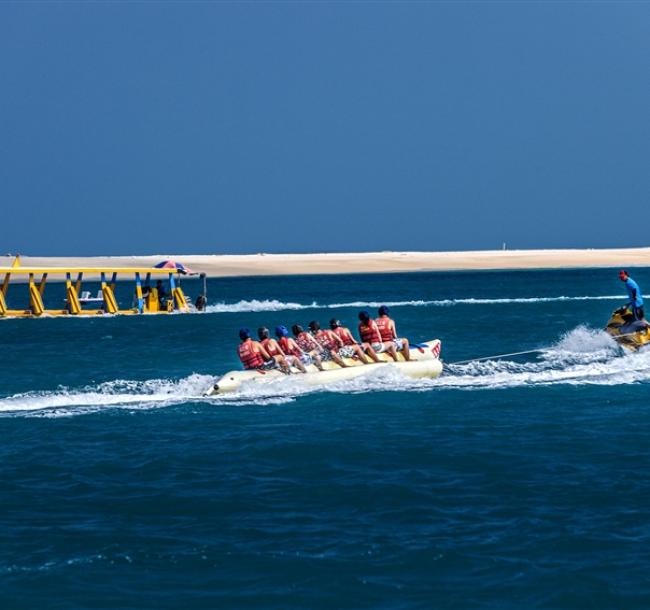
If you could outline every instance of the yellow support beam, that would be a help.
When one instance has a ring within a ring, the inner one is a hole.
[[[113,291],[112,286],[107,285],[105,274],[102,274],[101,279],[101,287],[105,310],[108,313],[117,313],[118,309],[117,303]]]
[[[179,311],[187,311],[188,309],[187,303],[183,292],[180,286],[173,289],[173,295],[176,307]]]
[[[5,316],[7,312],[7,308],[5,298],[4,300],[4,295],[3,291],[0,290],[0,316]]]
[[[71,281],[71,274],[67,272],[66,277],[66,292],[68,308],[69,312],[74,315],[78,315],[82,313],[81,304],[80,304],[77,292]]]
[[[31,310],[34,315],[39,316],[44,313],[44,308],[41,293],[37,287],[34,280],[34,274],[30,272],[29,277],[29,283],[30,305]]]

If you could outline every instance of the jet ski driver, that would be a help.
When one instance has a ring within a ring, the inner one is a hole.
[[[640,321],[644,319],[643,298],[639,286],[629,275],[626,270],[619,270],[619,278],[625,285],[630,300],[621,309],[627,308],[633,313],[636,320]]]

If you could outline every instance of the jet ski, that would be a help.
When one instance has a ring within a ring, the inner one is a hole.
[[[433,340],[417,344],[410,344],[410,361],[405,361],[400,352],[397,362],[385,353],[377,355],[382,361],[377,363],[363,364],[359,359],[349,358],[342,359],[348,366],[344,368],[331,361],[326,361],[322,363],[324,370],[320,371],[312,364],[307,367],[307,373],[301,373],[296,369],[292,369],[292,378],[300,379],[311,385],[327,384],[358,377],[371,373],[380,367],[389,366],[396,368],[403,374],[412,378],[434,378],[441,374],[443,367],[440,357],[441,343],[437,338]],[[216,383],[203,394],[209,396],[235,391],[244,383],[262,384],[288,376],[279,369],[270,370],[242,370],[230,371],[219,378]]]
[[[633,313],[628,309],[624,307],[614,311],[604,330],[621,346],[631,351],[636,351],[650,342],[650,323],[644,319],[640,320],[636,320]]]

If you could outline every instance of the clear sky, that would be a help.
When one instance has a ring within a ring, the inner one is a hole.
[[[494,249],[506,241],[509,248],[649,246],[650,139],[650,2],[265,2],[4,2],[0,4],[0,252],[48,255]]]

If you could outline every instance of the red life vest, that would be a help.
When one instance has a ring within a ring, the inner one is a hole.
[[[377,319],[376,321],[381,337],[382,342],[386,342],[393,341],[395,335],[391,326],[391,322],[392,320],[388,317],[384,316]]]
[[[350,333],[344,328],[339,326],[332,331],[342,340],[344,346],[356,345],[356,343]]]
[[[238,355],[245,369],[258,369],[264,365],[264,360],[260,352],[253,349],[253,343],[250,339],[238,345]]]
[[[370,319],[367,325],[360,323],[358,328],[359,332],[362,342],[371,344],[376,343],[382,343],[381,335],[376,323]]]
[[[275,344],[271,344],[271,338],[267,338],[260,342],[270,356],[281,355],[279,348]]]
[[[308,353],[314,349],[313,343],[310,340],[311,336],[305,331],[301,332],[295,339],[296,342],[302,350]]]
[[[302,355],[300,350],[294,343],[290,344],[288,337],[281,337],[279,340],[280,347],[285,354],[294,356],[299,357]]]
[[[316,333],[315,338],[318,342],[324,349],[331,350],[336,350],[338,347],[338,345],[334,338],[325,330],[320,330]]]

